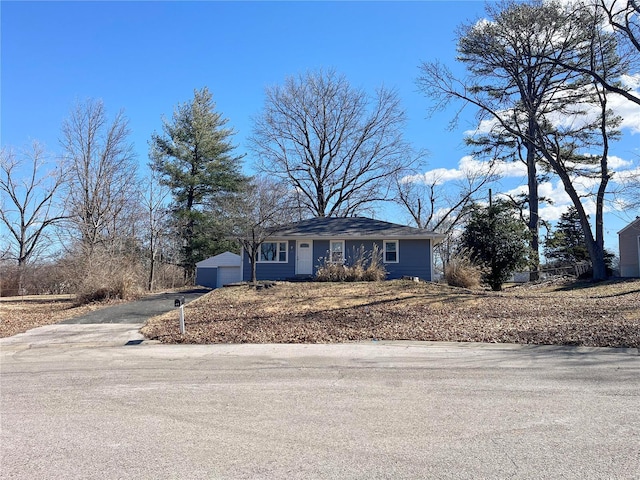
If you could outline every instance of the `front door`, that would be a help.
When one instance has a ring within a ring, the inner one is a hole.
[[[313,245],[312,241],[298,241],[296,251],[296,275],[313,275]]]

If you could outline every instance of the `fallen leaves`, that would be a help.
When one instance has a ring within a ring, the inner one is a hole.
[[[280,283],[274,288],[258,292],[246,286],[215,290],[185,308],[186,335],[180,335],[174,312],[150,320],[141,332],[146,336],[167,343],[333,343],[376,339],[385,340],[462,341],[628,347],[640,347],[640,280],[587,284],[552,283],[515,287],[503,292],[473,291],[436,284],[420,284],[399,281],[372,283]]]

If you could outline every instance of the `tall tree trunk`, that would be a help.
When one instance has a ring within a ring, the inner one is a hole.
[[[148,283],[148,289],[150,292],[153,291],[154,286],[155,274],[155,253],[153,250],[153,246],[152,249],[150,259],[150,265]]]
[[[545,150],[544,155],[552,167],[563,183],[565,191],[571,199],[578,214],[584,234],[585,241],[592,265],[592,278],[595,282],[607,279],[604,257],[604,252],[603,243],[595,239],[593,235],[587,214],[581,201],[581,198],[572,182],[569,173],[562,163],[552,154]],[[601,210],[599,222],[602,222],[602,212]]]
[[[535,281],[539,279],[539,205],[538,184],[536,164],[536,149],[531,141],[526,141],[527,159],[528,188],[529,202],[529,214],[528,227],[530,238],[531,259],[530,266],[531,268],[529,281]],[[535,127],[535,120],[529,120],[529,136],[531,136]]]
[[[252,247],[251,252],[251,266],[252,270],[251,277],[251,281],[255,287],[256,283],[257,285],[257,270],[256,266],[257,260],[257,249]]]

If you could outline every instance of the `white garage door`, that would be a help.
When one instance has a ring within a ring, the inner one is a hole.
[[[221,287],[227,284],[235,283],[241,281],[241,271],[239,266],[237,267],[218,267],[218,277],[217,286]]]

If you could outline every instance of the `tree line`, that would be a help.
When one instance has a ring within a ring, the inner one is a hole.
[[[101,100],[88,100],[75,106],[61,126],[61,157],[52,162],[37,142],[26,152],[2,149],[0,220],[8,232],[2,246],[2,259],[15,265],[12,289],[28,292],[28,274],[37,263],[41,283],[47,266],[53,273],[48,287],[100,296],[121,295],[135,287],[173,286],[193,281],[196,262],[242,244],[254,265],[257,251],[275,225],[309,217],[371,215],[385,202],[394,202],[405,210],[416,226],[450,234],[440,253],[444,261],[471,244],[466,239],[486,207],[492,222],[505,215],[525,226],[523,255],[491,246],[488,263],[512,259],[519,266],[528,265],[534,280],[540,266],[539,183],[552,177],[560,180],[569,197],[596,280],[607,277],[603,217],[606,199],[621,193],[611,190],[611,181],[638,189],[638,178],[618,179],[609,162],[609,145],[619,137],[621,121],[610,108],[612,94],[640,106],[640,98],[625,79],[636,72],[640,58],[639,11],[636,1],[587,0],[568,3],[532,0],[525,2],[507,1],[487,6],[485,19],[461,25],[457,33],[457,62],[465,68],[465,77],[457,77],[439,59],[421,63],[416,85],[430,101],[429,113],[455,106],[454,125],[461,110],[469,107],[476,113],[477,129],[465,139],[476,164],[463,174],[454,188],[445,188],[443,178],[426,174],[426,152],[415,151],[402,135],[406,119],[397,92],[382,87],[372,93],[356,88],[334,70],[310,71],[286,78],[282,85],[266,88],[263,108],[255,120],[249,143],[255,176],[243,174],[245,157],[233,142],[235,132],[217,108],[207,87],[195,91],[192,99],[176,106],[170,118],[162,118],[162,129],[150,138],[148,169],[142,174],[131,143],[128,119],[122,110],[110,119]],[[479,203],[498,176],[500,164],[520,161],[527,170],[527,193],[519,198],[504,197],[489,208]],[[585,202],[596,205],[593,226]],[[579,187],[585,178],[593,188],[589,194]]]

